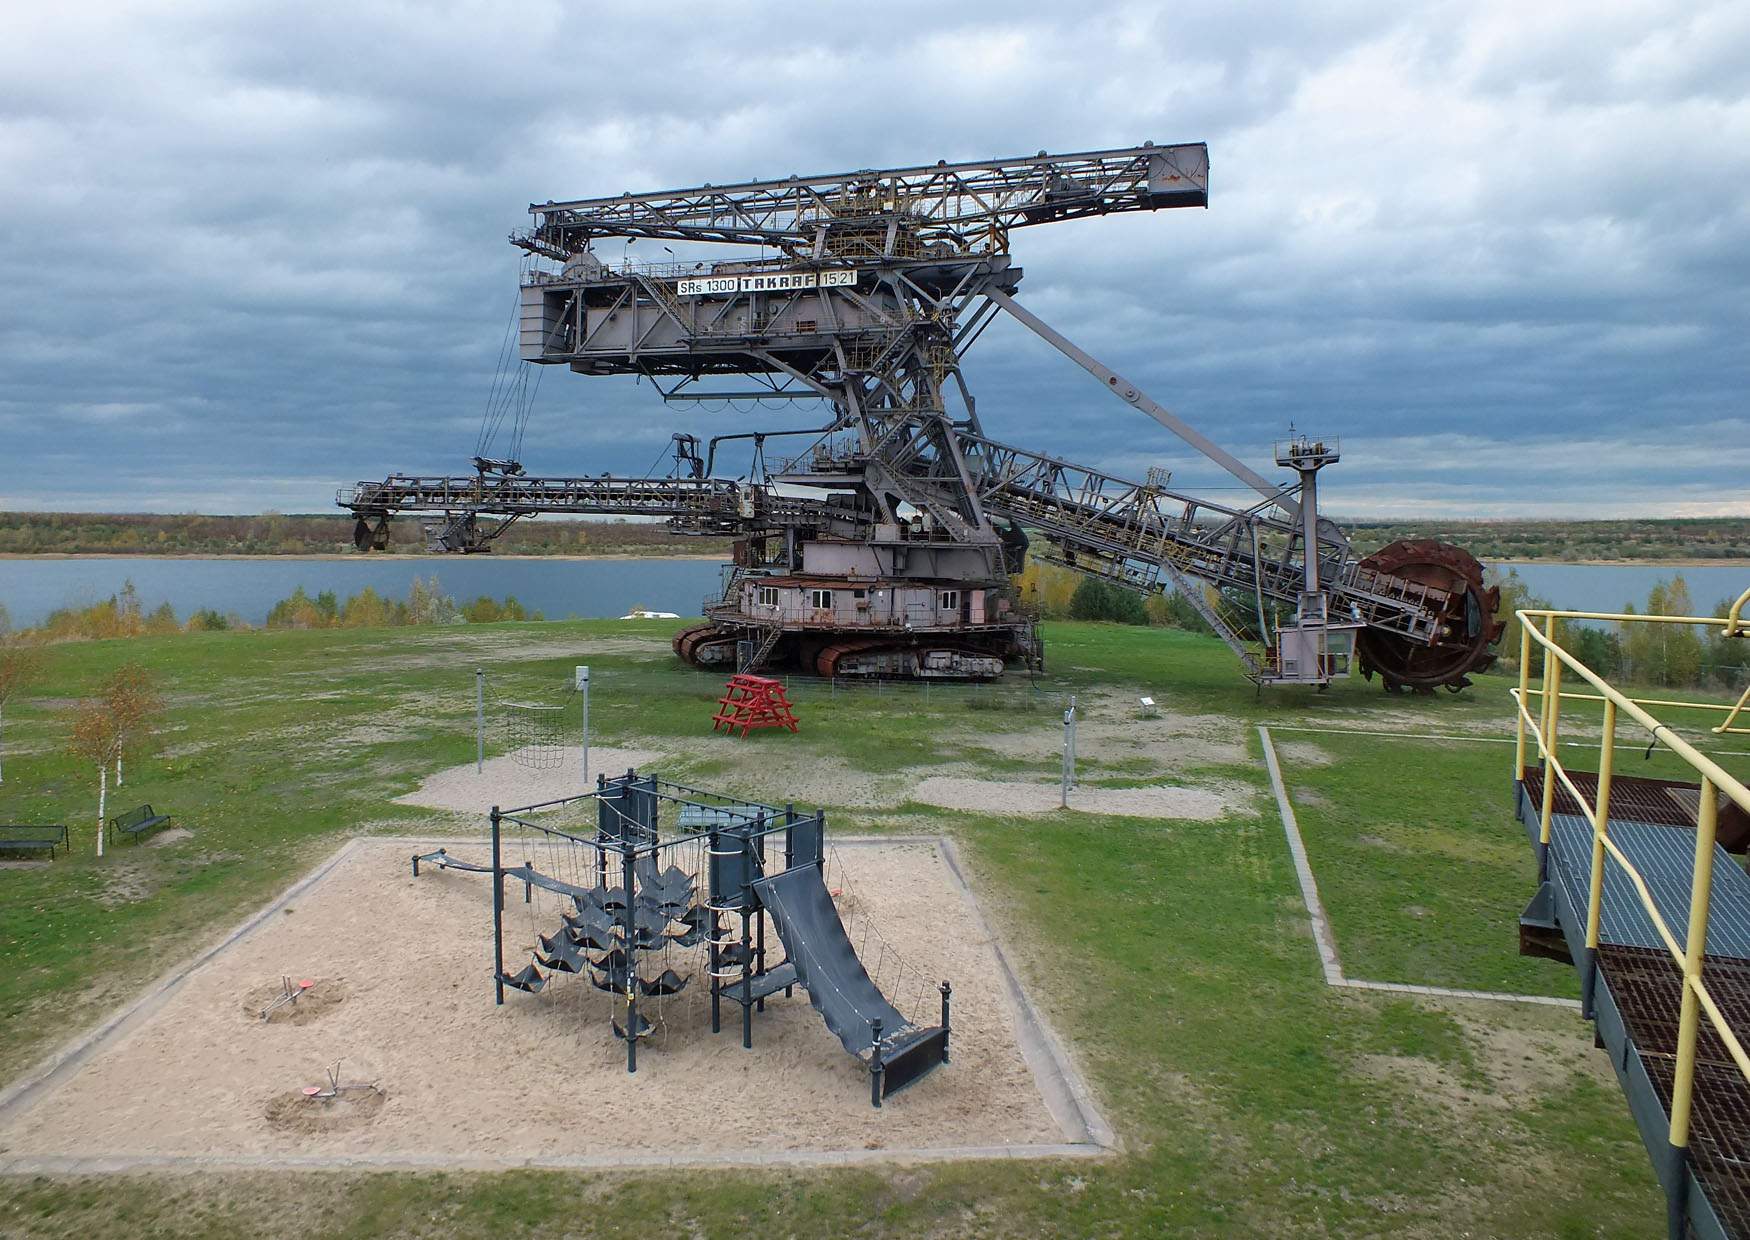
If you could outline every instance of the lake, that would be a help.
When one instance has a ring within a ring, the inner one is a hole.
[[[433,556],[428,558],[260,559],[170,559],[141,557],[0,560],[0,598],[15,625],[34,625],[59,607],[87,605],[107,599],[131,579],[147,611],[168,600],[182,618],[203,607],[236,614],[253,625],[263,622],[270,608],[300,585],[311,595],[332,589],[342,600],[368,586],[389,597],[406,598],[413,578],[437,576],[444,592],[462,600],[513,595],[526,607],[551,619],[617,617],[638,606],[685,615],[699,615],[704,597],[717,589],[723,562],[652,558],[586,560]]]
[[[0,560],[0,598],[15,625],[34,625],[56,608],[102,602],[131,579],[148,611],[168,600],[182,618],[203,607],[236,614],[252,624],[261,624],[271,606],[301,584],[310,595],[331,589],[343,599],[368,585],[385,595],[404,599],[414,576],[438,576],[443,591],[463,601],[484,594],[499,598],[509,594],[551,619],[618,617],[637,605],[684,615],[698,615],[705,595],[716,592],[723,562],[653,558],[586,560],[435,556],[427,558],[259,559],[161,559],[145,557]],[[1614,611],[1630,600],[1639,605],[1654,584],[1682,572],[1697,607],[1704,612],[1750,585],[1750,566],[1677,567],[1638,565],[1521,564],[1512,566],[1533,592],[1567,609]]]

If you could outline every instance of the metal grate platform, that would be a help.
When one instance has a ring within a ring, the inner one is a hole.
[[[1687,1181],[1676,1180],[1667,1142],[1682,993],[1681,975],[1622,868],[1612,859],[1607,861],[1592,1012],[1599,1042],[1608,1052],[1655,1169],[1669,1194],[1679,1184],[1688,1234],[1699,1237],[1750,1237],[1750,1087],[1708,1021],[1698,1032]],[[1613,790],[1609,835],[1642,873],[1662,918],[1680,940],[1685,936],[1696,839],[1688,820],[1669,821],[1682,812],[1662,781],[1644,781],[1653,785],[1620,799]],[[1731,1029],[1743,1040],[1750,1040],[1750,879],[1736,859],[1716,845],[1704,981]],[[1593,845],[1589,820],[1577,812],[1552,814],[1547,908],[1574,961],[1583,961]],[[1538,835],[1542,783],[1526,780],[1518,790],[1518,815],[1534,843]],[[1667,821],[1639,821],[1628,815],[1657,809]],[[1569,798],[1558,788],[1557,809]],[[1575,776],[1584,792],[1593,789]]]
[[[1750,1235],[1750,1087],[1710,1024],[1703,1021],[1697,1041],[1697,1062],[1689,1148],[1694,1172],[1728,1235]],[[1630,1039],[1667,1115],[1671,1104],[1682,978],[1667,951],[1603,946],[1600,951],[1599,966]],[[1750,1029],[1750,961],[1708,958],[1703,967],[1704,982],[1734,1030]]]
[[[1699,794],[1696,784],[1645,777],[1619,774],[1612,779],[1611,817],[1642,823],[1690,828],[1696,823]],[[1750,847],[1750,817],[1731,800],[1720,798],[1716,839],[1728,852],[1743,853]],[[1522,784],[1532,806],[1540,808],[1543,791],[1543,773],[1540,767],[1528,767],[1522,774]],[[1554,813],[1586,816],[1586,811],[1559,780],[1553,803]],[[1595,773],[1570,771],[1569,776],[1589,801],[1596,801],[1598,779]]]
[[[1613,813],[1609,828],[1610,839],[1628,856],[1646,880],[1665,923],[1681,943],[1688,925],[1690,889],[1696,839],[1692,829],[1618,820]],[[1707,950],[1713,953],[1750,959],[1750,878],[1730,855],[1716,845]],[[1618,945],[1664,950],[1664,945],[1624,870],[1612,859],[1606,862],[1600,941]],[[1578,815],[1554,814],[1551,825],[1550,876],[1562,884],[1570,906],[1584,914],[1588,901],[1593,847],[1589,820]]]

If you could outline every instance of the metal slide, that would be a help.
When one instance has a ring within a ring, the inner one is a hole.
[[[809,1000],[848,1053],[861,1057],[872,1052],[871,1070],[883,1076],[879,1096],[889,1095],[947,1061],[947,1028],[914,1026],[890,1003],[867,974],[842,924],[818,863],[795,867],[752,883],[757,896],[771,917]]]

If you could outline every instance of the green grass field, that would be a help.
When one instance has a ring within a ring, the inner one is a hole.
[[[1257,723],[1276,723],[1284,772],[1350,977],[1560,995],[1575,992],[1568,969],[1516,956],[1515,918],[1531,892],[1531,859],[1508,809],[1511,748],[1481,739],[1508,735],[1507,680],[1488,676],[1462,697],[1390,698],[1360,681],[1320,694],[1252,691],[1219,643],[1179,632],[1065,623],[1047,627],[1052,673],[1037,689],[798,691],[802,733],[710,742],[708,715],[721,684],[669,657],[663,623],[574,622],[423,629],[216,634],[55,646],[43,679],[8,711],[0,821],[68,821],[74,857],[0,873],[0,1078],[8,1081],[264,902],[351,834],[408,831],[433,815],[389,803],[432,771],[472,760],[472,668],[484,665],[501,693],[556,696],[577,661],[593,666],[592,721],[598,743],[676,747],[685,755],[663,773],[781,800],[762,770],[833,769],[904,784],[917,772],[978,764],[994,779],[1052,778],[1058,760],[992,752],[990,733],[1055,732],[1063,696],[1077,693],[1091,722],[1125,723],[1148,692],[1217,747],[1160,756],[1180,779],[1250,787],[1257,812],[1201,823],[1067,815],[1008,819],[937,810],[897,795],[889,807],[827,804],[837,830],[945,831],[959,842],[985,909],[1095,1088],[1125,1147],[1109,1160],[961,1163],[823,1172],[183,1175],[15,1180],[0,1184],[0,1233],[38,1235],[1042,1235],[1643,1236],[1659,1230],[1663,1207],[1626,1111],[1587,1029],[1571,1011],[1333,990],[1325,986],[1260,757]],[[170,726],[157,752],[136,762],[113,805],[151,801],[193,831],[185,841],[94,856],[95,775],[64,754],[64,708],[128,659],[156,671],[170,701]],[[1157,779],[1136,755],[1083,747],[1085,778],[1118,786]],[[1477,740],[1418,740],[1288,731],[1286,727],[1438,733]]]

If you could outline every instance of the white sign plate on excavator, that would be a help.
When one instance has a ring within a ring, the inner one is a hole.
[[[815,272],[773,272],[735,276],[684,277],[677,282],[677,294],[683,296],[765,291],[790,291],[823,287],[842,287],[856,284],[858,272],[848,269],[832,269]]]

